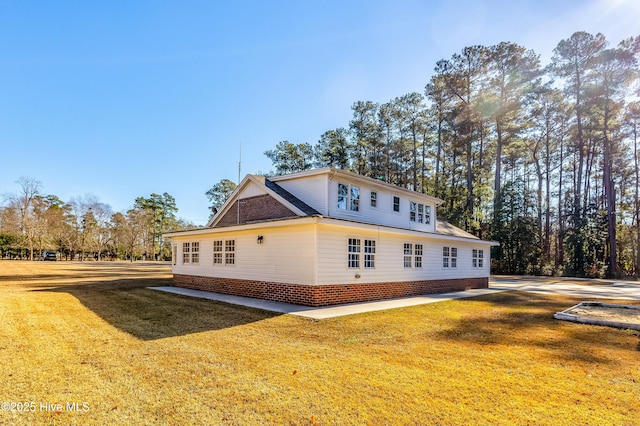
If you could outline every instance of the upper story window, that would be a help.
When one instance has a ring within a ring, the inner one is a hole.
[[[423,204],[410,201],[410,206],[409,217],[410,221],[421,223],[430,224],[431,216],[431,207]]]
[[[338,185],[338,194],[337,207],[340,209],[355,211],[359,211],[360,191],[359,187],[349,185],[340,183]]]
[[[396,196],[394,196],[393,199],[393,211],[396,212],[400,212],[400,198]]]
[[[370,206],[375,208],[376,206],[377,208],[377,192],[371,191],[370,200]]]

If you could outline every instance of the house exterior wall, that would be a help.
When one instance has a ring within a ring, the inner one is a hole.
[[[315,284],[316,265],[315,242],[315,228],[311,225],[301,225],[297,226],[283,226],[272,229],[266,228],[251,230],[220,232],[198,235],[173,237],[173,243],[177,255],[173,267],[173,273],[181,275],[225,278],[307,285]],[[234,265],[214,264],[214,241],[230,241],[235,241]],[[183,263],[183,242],[199,242],[199,263]],[[258,245],[258,236],[262,236],[262,242]]]
[[[277,184],[321,213],[323,216],[404,228],[434,233],[436,220],[436,205],[432,198],[416,192],[411,193],[399,189],[395,191],[387,185],[377,185],[373,182],[364,181],[353,176],[329,171],[322,174],[283,179],[272,178]],[[344,209],[338,207],[338,184],[343,184],[360,189],[359,211],[352,211],[348,206]],[[429,207],[430,217],[429,223],[420,223],[417,219],[419,212],[415,211],[416,217],[415,221],[410,220],[410,202]],[[393,200],[394,196],[400,199],[400,212],[393,211]],[[371,192],[377,193],[376,207],[371,206]]]
[[[434,232],[436,219],[435,215],[436,207],[432,201],[418,193],[410,195],[403,191],[393,191],[383,187],[376,187],[345,176],[338,175],[328,183],[328,216],[336,218],[403,228],[428,232]],[[358,188],[360,195],[358,211],[352,211],[349,204],[346,208],[338,208],[338,198],[339,184],[342,184]],[[422,223],[418,222],[417,206],[419,203],[428,208],[430,213],[429,223],[425,223],[424,216]],[[410,201],[416,202],[415,221],[410,220]],[[393,210],[394,197],[399,198],[399,211]],[[371,205],[371,192],[376,192],[376,207]]]
[[[490,246],[485,243],[451,239],[441,239],[436,236],[398,231],[390,231],[380,227],[362,225],[358,226],[354,225],[346,226],[326,224],[319,226],[318,237],[318,272],[317,283],[321,285],[339,283],[348,283],[353,284],[361,282],[374,283],[405,281],[474,278],[488,278],[490,274]],[[360,264],[357,268],[348,266],[348,247],[350,239],[359,239],[361,243]],[[364,263],[364,240],[375,241],[374,268],[367,268]],[[443,267],[443,247],[448,247],[450,254],[453,247],[457,250],[456,266]],[[404,243],[411,244],[411,267],[404,267]],[[421,267],[416,267],[415,244],[422,244]],[[482,267],[478,267],[478,251],[482,251]],[[476,267],[473,266],[473,250],[476,250]]]
[[[311,223],[295,224],[246,230],[233,229],[173,238],[176,258],[173,268],[175,285],[190,288],[313,306],[323,306],[336,304],[487,287],[489,272],[489,248],[488,244],[432,238],[419,233],[385,229],[371,225],[347,223],[329,219],[318,219]],[[364,268],[364,251],[360,252],[359,268],[348,267],[348,238],[374,241],[376,248],[373,268]],[[214,265],[213,246],[215,241],[233,240],[235,244],[235,260],[233,265]],[[422,268],[415,268],[412,258],[412,268],[404,268],[404,243],[423,244]],[[197,264],[183,262],[183,242],[197,242],[199,246],[199,260]],[[442,268],[442,246],[455,247],[458,251],[456,268]],[[471,268],[473,248],[484,251],[483,268]],[[262,243],[258,244],[258,236],[262,236]]]

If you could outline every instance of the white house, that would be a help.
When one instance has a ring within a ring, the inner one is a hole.
[[[490,247],[496,243],[482,240],[437,218],[437,208],[442,200],[349,172],[329,167],[267,178],[248,174],[205,228],[164,234],[173,240],[173,279],[176,286],[312,306],[318,306],[487,287],[490,270]]]

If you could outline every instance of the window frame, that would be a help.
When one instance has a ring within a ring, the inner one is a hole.
[[[457,269],[458,252],[458,248],[449,246],[443,246],[442,255],[443,262],[442,263],[442,267],[444,268]]]
[[[200,245],[200,241],[195,241],[191,242],[191,264],[199,264]]]
[[[400,213],[400,197],[396,196],[393,196],[392,199],[392,211],[396,213]]]
[[[347,269],[360,269],[360,256],[362,249],[361,242],[361,238],[348,238],[347,245]]]
[[[472,249],[472,266],[473,268],[482,269],[484,268],[484,249]]]
[[[403,242],[403,267],[406,269],[411,269],[413,266],[413,243],[409,243],[405,242],[404,244]]]
[[[360,202],[360,198],[361,190],[359,186],[338,182],[337,203],[337,209],[342,210],[355,212],[359,212]]]
[[[190,246],[191,246],[190,242],[183,242],[182,245],[182,264],[190,264],[190,258],[191,260],[190,251]]]
[[[363,267],[366,269],[375,269],[376,242],[375,240],[366,240],[365,238],[363,246],[363,254],[364,252],[363,261]]]
[[[230,265],[235,265],[236,241],[237,240],[232,239],[230,240],[225,240],[225,248],[224,255],[225,253],[224,259],[225,257],[225,266]]]
[[[424,246],[422,243],[415,243],[414,246],[414,267],[418,269],[419,269],[423,268],[423,264]]]
[[[224,240],[214,240],[213,243],[213,265],[224,265]]]

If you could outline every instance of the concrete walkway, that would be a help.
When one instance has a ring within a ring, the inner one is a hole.
[[[504,291],[500,289],[478,289],[459,292],[425,295],[378,301],[347,304],[324,307],[311,307],[246,297],[236,296],[177,287],[166,286],[164,287],[149,287],[150,289],[229,303],[286,314],[290,314],[315,319],[324,319],[360,313],[412,306],[437,302],[445,300],[467,298]]]
[[[640,284],[626,281],[601,281],[555,278],[525,277],[492,277],[489,281],[489,288],[447,293],[425,295],[378,301],[347,304],[316,308],[266,300],[168,286],[164,287],[149,287],[150,289],[251,307],[286,314],[290,314],[313,319],[324,319],[360,313],[426,304],[447,300],[475,297],[493,293],[514,290],[546,294],[555,294],[578,297],[589,299],[617,299],[640,300]],[[585,283],[578,284],[579,280]]]

